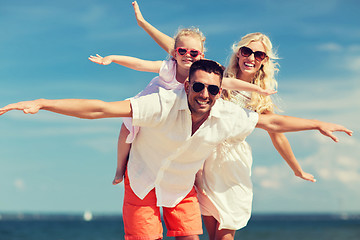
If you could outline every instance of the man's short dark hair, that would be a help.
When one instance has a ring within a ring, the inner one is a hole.
[[[196,71],[200,70],[204,71],[208,73],[213,73],[219,76],[220,78],[220,83],[222,82],[224,70],[225,68],[220,64],[214,61],[205,59],[203,59],[195,62],[191,65],[189,75],[189,82],[191,82],[191,79],[193,75]]]

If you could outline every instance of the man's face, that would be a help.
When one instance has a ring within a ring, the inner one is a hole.
[[[220,76],[213,73],[208,73],[201,70],[197,70],[191,78],[191,82],[186,81],[184,84],[185,90],[187,94],[189,108],[194,118],[195,117],[201,117],[204,115],[209,113],[212,107],[221,94],[220,81]],[[215,95],[211,94],[211,89],[215,87],[209,85],[214,85],[219,87],[220,91]],[[201,91],[197,92],[199,88],[193,89],[194,84],[200,85],[204,84],[205,86]],[[210,86],[210,92],[208,91]]]

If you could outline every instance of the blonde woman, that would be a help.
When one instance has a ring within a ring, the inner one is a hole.
[[[210,239],[233,239],[236,230],[245,227],[251,215],[252,201],[253,193],[252,189],[251,174],[252,158],[251,149],[245,139],[238,139],[237,141],[229,142],[225,142],[219,145],[210,158],[205,161],[201,177],[202,183],[201,188],[205,194],[198,194],[202,214]],[[232,48],[233,52],[231,56],[228,68],[226,70],[226,76],[235,78],[250,83],[254,84],[262,88],[274,88],[278,84],[274,78],[274,74],[277,70],[277,64],[274,60],[276,57],[272,50],[272,45],[268,37],[261,33],[252,33],[243,37],[240,42],[234,44]],[[244,91],[224,91],[223,97],[226,99],[244,107],[258,112],[264,114],[272,114],[275,107],[269,96],[262,96],[257,94]],[[294,170],[295,175],[309,181],[315,181],[314,177],[310,174],[303,171],[298,163],[284,134],[268,132],[274,146],[288,164]]]

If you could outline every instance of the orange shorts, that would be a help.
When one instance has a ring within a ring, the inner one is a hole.
[[[163,230],[161,220],[160,208],[156,206],[156,199],[155,188],[142,200],[135,195],[130,186],[127,175],[126,173],[124,182],[125,188],[125,192],[123,210],[123,216],[125,235],[125,239],[130,240],[161,239],[163,236]],[[202,226],[201,215],[195,189],[193,188],[189,194],[177,205],[173,208],[169,208],[163,207],[163,216],[167,230],[167,236],[171,237],[182,236],[198,235],[203,233]]]

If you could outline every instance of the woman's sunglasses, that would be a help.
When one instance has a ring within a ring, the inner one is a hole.
[[[210,94],[215,96],[216,95],[219,93],[220,89],[218,86],[214,85],[207,85],[207,89]],[[205,84],[198,82],[194,82],[192,86],[193,91],[199,93],[197,92],[201,92],[205,87]]]
[[[265,53],[261,51],[257,51],[253,52],[253,50],[245,46],[240,48],[240,52],[243,57],[248,57],[252,55],[253,53],[254,55],[254,56],[257,61],[261,61],[265,59],[267,57],[266,53]]]
[[[178,47],[177,49],[176,47],[176,52],[177,50],[178,54],[182,56],[186,54],[187,53],[189,53],[191,57],[195,58],[199,55],[202,54],[199,50],[191,49],[190,50],[186,48]]]

